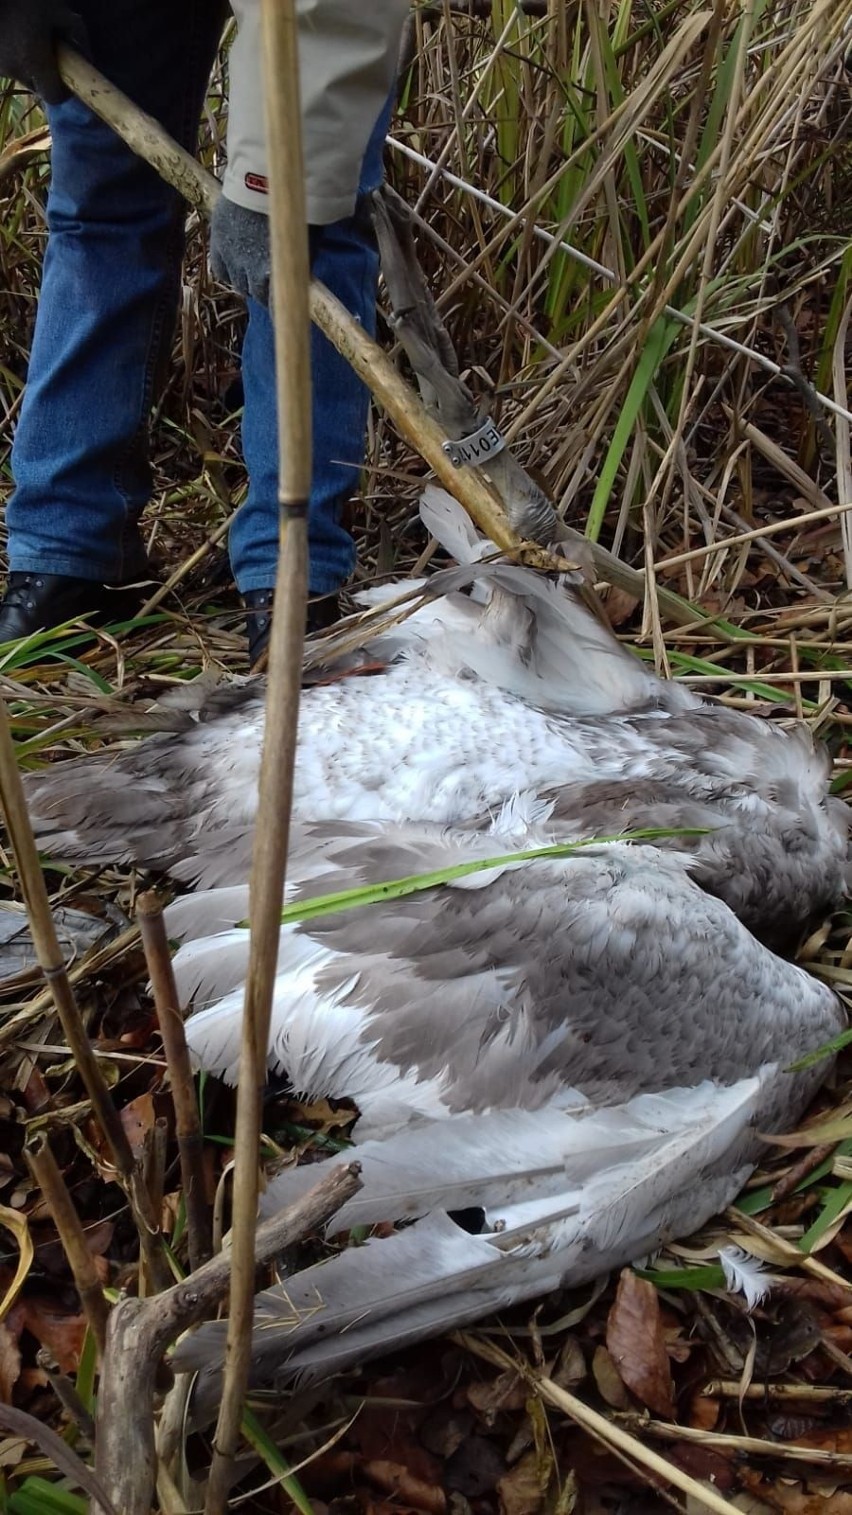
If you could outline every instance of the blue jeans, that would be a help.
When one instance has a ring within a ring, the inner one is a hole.
[[[72,99],[48,112],[53,139],[53,169],[47,209],[49,233],[27,385],[11,457],[16,487],[7,505],[10,570],[71,575],[109,583],[129,582],[146,568],[138,519],[152,492],[147,452],[151,404],[168,362],[180,287],[185,208],[180,198],[82,104]],[[194,147],[203,100],[227,8],[221,0],[75,0],[88,28],[93,62],[191,151]],[[314,458],[309,527],[311,592],[324,593],[339,587],[354,567],[355,548],[339,519],[362,466],[369,393],[316,327],[312,332]],[[277,436],[272,329],[268,310],[251,302],[243,353],[245,404],[242,433],[250,487],[229,534],[232,568],[240,591],[273,586],[277,559]],[[311,230],[312,269],[371,334],[374,330],[378,256],[369,220],[361,208],[351,219]],[[362,191],[379,185],[389,104],[374,132],[363,166]]]

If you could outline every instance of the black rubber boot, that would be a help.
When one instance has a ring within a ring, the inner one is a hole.
[[[242,596],[246,612],[246,631],[248,640],[249,662],[252,671],[256,671],[266,655],[271,631],[274,589],[259,589],[247,592]],[[340,616],[338,596],[334,593],[308,600],[306,620],[306,636],[328,628],[337,622]]]
[[[77,577],[12,571],[8,576],[5,591],[0,607],[0,644],[18,640],[73,619],[83,619],[101,625],[132,619],[153,589],[155,583],[142,581],[130,585],[110,586]]]

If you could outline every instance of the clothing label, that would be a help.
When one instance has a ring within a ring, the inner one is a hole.
[[[244,176],[244,184],[247,189],[264,194],[268,194],[268,180],[266,176],[252,172],[247,172]]]
[[[465,464],[475,467],[481,466],[495,456],[505,448],[506,442],[497,425],[491,418],[487,418],[477,430],[465,438],[445,441],[441,446],[457,469]]]

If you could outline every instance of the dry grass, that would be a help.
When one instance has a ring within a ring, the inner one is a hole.
[[[421,216],[421,257],[472,383],[494,404],[515,446],[570,521],[646,572],[644,605],[611,591],[607,602],[617,628],[663,668],[776,717],[803,716],[833,746],[838,789],[847,784],[852,666],[852,487],[845,371],[851,286],[852,97],[847,66],[852,0],[790,0],[702,8],[692,0],[634,6],[553,0],[522,11],[506,0],[455,9],[447,1],[415,11],[388,164],[392,180]],[[829,1495],[839,1515],[850,1509],[846,1397],[852,1385],[846,1213],[852,1204],[850,1090],[844,1071],[824,1107],[836,1116],[809,1172],[810,1135],[753,1182],[746,1211],[722,1227],[767,1254],[783,1281],[751,1337],[738,1310],[718,1294],[713,1233],[672,1251],[656,1274],[668,1328],[683,1348],[679,1373],[681,1439],[657,1419],[640,1432],[688,1470],[753,1499],[753,1509],[807,1514]],[[157,490],[146,517],[151,548],[179,583],[150,624],[88,650],[73,636],[47,638],[0,662],[21,760],[29,766],[96,742],[103,707],[142,699],[203,667],[243,668],[235,600],[223,568],[222,536],[245,483],[227,389],[237,370],[240,304],[209,283],[201,226],[192,224],[175,358],[152,432]],[[131,1257],[123,1220],[73,1134],[90,1131],[44,1000],[27,991],[10,1004],[0,1043],[9,1169],[4,1201],[33,1211],[19,1155],[22,1133],[49,1126],[88,1223],[117,1227],[107,1252],[113,1280]],[[0,321],[6,339],[0,359],[0,483],[8,485],[8,445],[25,372],[44,233],[42,206],[50,156],[40,116],[22,95],[0,103]],[[630,1508],[631,1477],[610,1460],[596,1479],[593,1456],[523,1396],[485,1418],[480,1370],[468,1354],[457,1367],[456,1396],[477,1407],[474,1431],[537,1447],[541,1502],[503,1503],[512,1513]],[[362,495],[353,508],[362,577],[410,570],[424,545],[413,506],[423,468],[379,415],[373,417]],[[145,1038],[139,953],[126,940],[79,974],[121,1102],[149,1099],[161,1072]],[[568,1301],[569,1322],[555,1325],[556,1307],[519,1326],[512,1348],[520,1362],[636,1426],[636,1405],[620,1407],[598,1362],[604,1304]],[[136,879],[117,873],[93,879],[51,874],[57,899],[113,912],[120,927],[132,913]],[[839,918],[805,949],[814,970],[852,989],[852,920]],[[201,152],[210,167],[220,164],[224,114],[222,78],[211,87]],[[275,1124],[280,1143],[317,1141],[323,1114],[289,1109]],[[705,612],[692,628],[667,626],[655,596],[660,583]],[[766,1355],[805,1315],[813,1322],[808,1354]],[[294,1462],[324,1438],[309,1420],[285,1431]],[[204,1111],[214,1154],[229,1137],[228,1108]],[[800,1464],[777,1444],[842,1455]],[[670,1263],[689,1264],[691,1288],[661,1275]],[[38,1404],[39,1386],[16,1390]]]

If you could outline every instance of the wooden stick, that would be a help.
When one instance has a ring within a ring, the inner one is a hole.
[[[46,1201],[72,1272],[81,1303],[97,1347],[99,1357],[103,1360],[109,1307],[87,1245],[84,1230],[46,1136],[41,1134],[25,1150],[24,1154],[33,1177]]]
[[[5,700],[0,700],[0,799],[7,826],[36,953],[74,1061],[106,1139],[116,1176],[128,1199],[138,1231],[143,1258],[149,1277],[161,1288],[170,1282],[159,1224],[126,1135],[90,1043],[68,977],[29,820]]]
[[[223,1388],[205,1505],[206,1515],[226,1515],[251,1359],[255,1271],[254,1239],[259,1185],[258,1164],[271,1009],[280,942],[280,923],[289,839],[308,583],[308,512],[312,473],[309,283],[310,277],[302,149],[299,73],[295,0],[261,0],[264,105],[268,167],[272,296],[279,450],[279,558],[270,646],[267,712],[250,885],[251,940],[242,1031],[236,1119],[233,1191],[231,1293]]]
[[[153,890],[138,896],[137,915],[167,1065],[175,1113],[176,1133],[186,1211],[190,1268],[193,1272],[212,1255],[212,1229],[211,1208],[206,1199],[202,1134],[194,1081],[160,900]]]
[[[68,88],[115,131],[130,148],[147,162],[191,204],[209,216],[220,192],[218,181],[202,167],[193,156],[177,144],[156,119],[146,113],[77,52],[63,43],[58,43],[56,51],[59,72]]]
[[[121,1515],[150,1515],[155,1484],[154,1399],[157,1372],[163,1353],[180,1334],[201,1319],[212,1314],[230,1286],[232,1252],[226,1248],[185,1281],[176,1284],[156,1298],[142,1301],[131,1297],[120,1300],[110,1314],[98,1399],[95,1465],[99,1481]],[[361,1187],[358,1163],[334,1169],[304,1197],[257,1228],[256,1260],[258,1267],[322,1226]],[[92,1515],[106,1515],[99,1504],[92,1500]]]
[[[323,285],[314,279],[310,286],[310,316],[392,416],[401,433],[417,449],[480,527],[502,549],[516,552],[522,544],[511,528],[495,493],[473,468],[455,469],[443,448],[446,436],[399,374],[385,353]],[[138,153],[194,207],[209,216],[221,193],[220,183],[170,137],[156,120],[146,114],[92,66],[64,44],[58,47],[59,69],[65,84]],[[553,566],[549,556],[538,551],[544,566]]]

